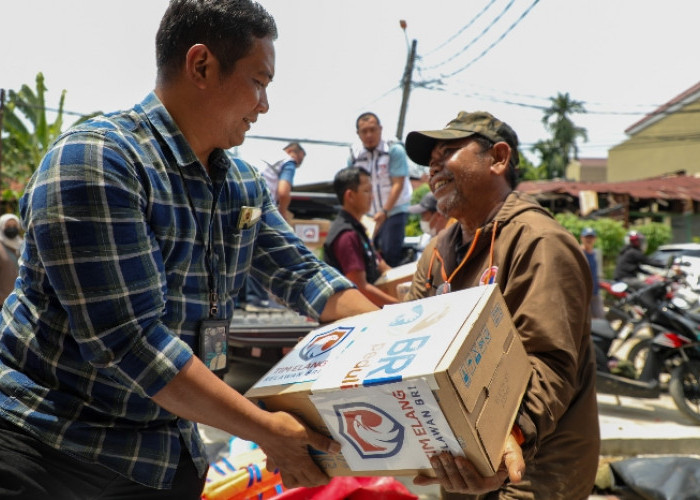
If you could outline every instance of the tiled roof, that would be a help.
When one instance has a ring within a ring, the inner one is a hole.
[[[601,193],[626,194],[634,198],[649,199],[682,200],[691,199],[695,201],[700,201],[700,177],[681,175],[670,175],[666,176],[632,181],[612,182],[587,182],[565,181],[523,181],[518,186],[517,190],[534,195],[549,193],[578,196],[580,191],[592,190]]]

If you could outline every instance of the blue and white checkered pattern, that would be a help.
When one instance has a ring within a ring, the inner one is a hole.
[[[194,354],[197,324],[209,314],[209,291],[204,242],[211,237],[220,318],[232,318],[234,298],[248,271],[280,298],[304,314],[317,318],[331,294],[353,285],[313,256],[295,235],[273,205],[263,179],[254,168],[218,149],[209,159],[210,177],[154,93],[131,110],[100,117],[69,130],[55,143],[32,178],[21,201],[21,215],[26,232],[18,286],[5,302],[0,323],[0,417],[16,424],[48,444],[78,458],[98,462],[144,485],[169,487],[179,459],[181,435],[200,471],[207,467],[204,448],[193,424],[163,410],[149,398],[162,389]],[[238,217],[243,205],[262,208],[261,220],[249,229],[238,229]],[[199,226],[206,234],[199,237],[183,183],[183,177],[196,208]]]

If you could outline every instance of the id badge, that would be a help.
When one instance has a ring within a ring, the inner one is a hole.
[[[221,319],[207,319],[200,322],[199,333],[199,356],[206,366],[218,375],[222,376],[226,373],[228,366],[227,345],[229,326],[229,320]]]
[[[451,285],[449,282],[445,282],[441,284],[436,288],[436,295],[446,294],[451,292]]]

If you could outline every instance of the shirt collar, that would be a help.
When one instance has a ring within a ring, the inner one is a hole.
[[[178,164],[182,167],[186,167],[199,162],[199,161],[191,147],[166,108],[155,93],[156,92],[150,92],[139,105],[151,124],[168,146]],[[210,161],[210,165],[220,168],[227,168],[232,164],[223,150],[217,149],[212,154]]]

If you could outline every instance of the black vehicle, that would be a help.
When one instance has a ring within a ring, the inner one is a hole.
[[[644,342],[645,354],[641,373],[618,371],[621,365],[620,360],[607,356],[613,341],[617,338],[617,334],[605,320],[592,320],[591,334],[596,356],[597,374],[596,386],[598,392],[613,395],[643,398],[658,398],[662,389],[662,374],[670,373],[669,392],[680,411],[700,426],[700,324],[687,316],[685,312],[674,309],[667,297],[668,282],[662,281],[647,286],[629,295],[628,300],[641,305],[645,311],[644,315],[652,334],[652,338]]]
[[[274,302],[273,307],[241,307],[239,303],[234,311],[228,338],[228,355],[234,361],[260,364],[271,366],[282,358],[300,339],[314,329],[320,327],[320,323]],[[311,191],[292,191],[289,209],[297,219],[305,220],[318,219],[332,220],[337,214],[340,208],[336,194]],[[418,252],[418,237],[406,237],[403,243],[402,254],[402,264],[416,260]]]

